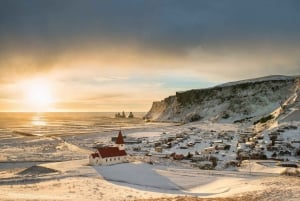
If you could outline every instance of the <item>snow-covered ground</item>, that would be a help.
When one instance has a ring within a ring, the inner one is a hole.
[[[130,200],[165,197],[186,196],[193,196],[209,198],[212,197],[230,197],[239,196],[248,193],[258,193],[266,191],[271,188],[291,193],[292,195],[286,193],[282,194],[281,200],[297,200],[292,198],[299,198],[300,194],[299,186],[300,184],[299,178],[278,176],[276,177],[268,177],[245,175],[226,175],[197,171],[192,169],[172,168],[141,163],[129,163],[110,166],[95,167],[87,166],[87,160],[77,160],[73,161],[44,164],[40,166],[58,170],[59,174],[29,175],[21,179],[13,177],[0,180],[0,200]],[[269,193],[266,200],[276,200],[272,194]],[[292,197],[291,199],[284,199]]]
[[[294,76],[275,75],[270,75],[272,76],[267,76],[258,78],[242,80],[240,81],[230,82],[223,84],[217,86],[230,86],[239,84],[250,83],[260,82],[264,81],[275,80],[287,80],[293,78]]]
[[[228,124],[214,123],[208,122],[196,122],[179,126],[162,126],[139,129],[130,129],[122,131],[127,138],[142,139],[143,143],[127,145],[127,150],[130,155],[130,162],[111,166],[88,166],[88,156],[96,142],[106,144],[111,143],[111,138],[117,133],[111,133],[103,135],[89,135],[50,137],[21,137],[16,135],[9,137],[2,136],[0,154],[0,200],[132,200],[182,196],[190,196],[206,198],[233,197],[252,194],[260,195],[261,200],[297,200],[300,196],[300,177],[279,175],[288,168],[276,166],[278,161],[264,160],[244,160],[239,167],[223,167],[229,161],[235,161],[237,145],[241,133],[247,133],[248,129],[236,124]],[[198,163],[187,159],[180,161],[161,157],[173,152],[177,154],[202,153],[205,148],[210,147],[212,142],[217,143],[221,140],[232,147],[228,150],[221,150],[217,153],[209,154],[218,158],[217,170],[201,170],[193,165]],[[290,141],[299,139],[300,125],[294,122],[298,129],[286,129],[281,135],[284,141]],[[169,137],[176,140],[177,135],[179,139],[186,138],[168,148],[157,149],[154,144]],[[264,137],[263,141],[270,140],[267,135],[275,130],[271,129],[263,133]],[[33,166],[37,167],[29,174],[19,174],[28,170]],[[284,122],[278,124],[279,128],[288,124]],[[141,146],[141,150],[133,151],[136,146]],[[186,145],[190,142],[197,142],[191,146]],[[151,152],[150,156],[144,155]],[[300,160],[296,156],[294,160]],[[39,172],[39,166],[43,171]],[[47,167],[44,171],[42,167]],[[269,193],[264,196],[264,192]]]

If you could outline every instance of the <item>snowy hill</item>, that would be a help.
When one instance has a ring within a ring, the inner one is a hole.
[[[227,83],[210,88],[204,89],[197,89],[181,92],[177,92],[176,95],[168,97],[161,101],[154,102],[151,109],[145,116],[146,119],[157,121],[164,121],[187,122],[202,120],[207,120],[219,122],[237,123],[238,122],[242,123],[247,122],[252,123],[260,121],[267,121],[280,115],[283,109],[294,103],[300,92],[300,76],[272,76]]]

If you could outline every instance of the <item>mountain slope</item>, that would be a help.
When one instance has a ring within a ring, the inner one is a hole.
[[[168,97],[161,101],[154,102],[151,109],[145,116],[146,119],[157,121],[164,121],[187,122],[199,120],[208,120],[222,122],[253,122],[257,121],[263,117],[275,112],[274,115],[279,115],[284,105],[292,104],[293,102],[299,94],[300,86],[300,76],[269,76],[260,78],[245,80],[236,82],[232,82],[205,89],[197,89],[181,92],[177,92],[176,95]]]

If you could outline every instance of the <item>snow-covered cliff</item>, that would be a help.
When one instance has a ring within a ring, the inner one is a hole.
[[[151,109],[145,116],[146,119],[157,121],[164,121],[187,122],[201,120],[208,120],[222,122],[254,122],[273,113],[279,116],[282,107],[293,103],[300,91],[300,76],[270,76],[265,77],[228,83],[205,89],[197,89],[181,92],[177,92],[176,95],[168,97],[161,101],[154,102]]]

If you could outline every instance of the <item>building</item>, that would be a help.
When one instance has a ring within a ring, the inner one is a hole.
[[[204,154],[214,154],[216,150],[215,151],[215,147],[209,147],[205,148],[202,152]]]
[[[97,151],[94,153],[90,154],[89,159],[90,166],[91,165],[111,165],[121,163],[123,163],[127,161],[127,157],[126,159],[127,154],[125,150],[124,140],[122,134],[120,130],[114,146],[109,146],[97,148]]]

